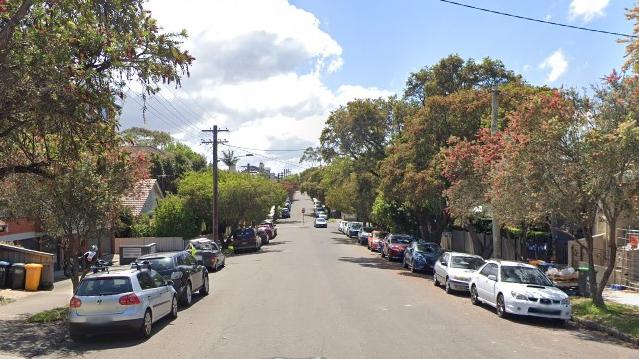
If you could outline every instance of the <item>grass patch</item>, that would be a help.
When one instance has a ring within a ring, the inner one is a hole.
[[[67,318],[68,314],[68,308],[64,307],[57,308],[50,310],[45,311],[35,314],[26,320],[29,322],[32,323],[46,323],[58,321],[62,320]]]
[[[0,305],[5,305],[14,302],[15,300],[11,298],[6,298],[2,296],[0,296]]]
[[[573,316],[579,319],[595,321],[599,323],[616,329],[624,333],[639,339],[639,307],[609,302],[607,302],[605,308],[600,308],[595,306],[589,298],[574,298],[572,301]]]

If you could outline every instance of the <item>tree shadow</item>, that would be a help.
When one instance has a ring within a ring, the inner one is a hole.
[[[265,246],[267,246],[271,247],[272,246],[282,245],[291,242],[289,241],[271,241],[270,243]]]
[[[357,264],[363,267],[369,268],[386,269],[398,270],[402,270],[401,262],[390,262],[380,257],[367,257],[369,258],[361,257],[358,258],[354,257],[340,257],[339,260],[345,262]]]
[[[249,250],[243,251],[241,251],[235,254],[234,257],[242,257],[246,256],[257,255],[273,253],[283,252],[283,250],[273,249],[269,249],[263,246],[260,250],[256,251]]]
[[[335,238],[337,237],[333,237],[331,238],[335,244],[350,245],[359,245],[356,240],[351,238],[345,237]]]

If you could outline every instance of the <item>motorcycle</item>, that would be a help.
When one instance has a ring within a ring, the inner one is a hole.
[[[77,257],[78,265],[78,269],[79,273],[82,273],[90,271],[96,272],[101,271],[108,271],[108,267],[112,266],[114,264],[110,261],[104,260],[97,257],[97,252],[93,251],[87,251],[84,255]],[[68,278],[72,276],[72,272],[73,264],[70,260],[65,260],[63,267],[64,275]]]

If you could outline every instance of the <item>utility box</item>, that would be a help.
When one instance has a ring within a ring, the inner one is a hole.
[[[120,264],[124,265],[132,263],[137,258],[143,255],[155,253],[157,252],[157,247],[156,243],[152,243],[148,244],[143,244],[137,245],[135,244],[121,245],[119,249],[120,260]]]

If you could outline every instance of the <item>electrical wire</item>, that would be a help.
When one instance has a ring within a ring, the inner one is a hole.
[[[279,162],[285,164],[289,166],[296,167],[303,170],[308,168],[297,164],[283,160],[278,159],[263,155],[263,154],[252,153],[255,156],[261,157],[268,160]],[[246,148],[223,143],[219,145],[226,146],[232,148],[238,149],[246,153],[251,153],[251,152],[246,151]]]
[[[263,149],[249,148],[247,147],[233,146],[240,149],[255,151],[270,152],[301,152],[307,150],[305,149]]]
[[[453,5],[469,8],[475,10],[491,13],[514,18],[546,24],[563,27],[586,31],[605,34],[625,37],[632,38],[636,38],[639,36],[635,35],[627,34],[609,31],[579,26],[571,25],[560,23],[539,19],[519,15],[493,10],[479,7],[453,1],[447,0],[438,0],[441,2]]]

